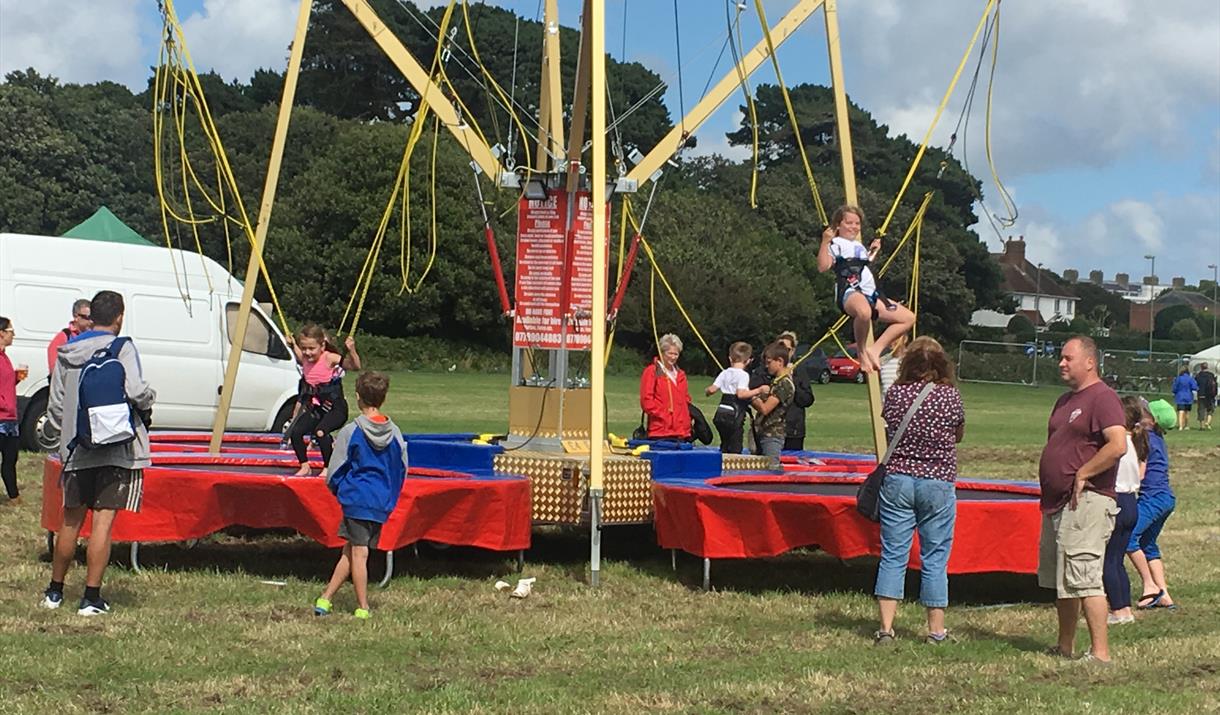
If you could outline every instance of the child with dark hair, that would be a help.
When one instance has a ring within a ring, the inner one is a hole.
[[[788,369],[789,349],[785,343],[777,341],[767,346],[763,352],[764,367],[772,380],[769,393],[754,397],[750,403],[756,411],[755,428],[759,450],[762,455],[779,458],[785,439],[786,413],[793,400],[795,392],[795,385]]]
[[[1110,610],[1107,621],[1111,626],[1133,622],[1130,582],[1124,563],[1124,555],[1138,520],[1138,499],[1140,483],[1144,475],[1149,455],[1149,441],[1146,427],[1143,423],[1143,401],[1140,397],[1128,396],[1122,399],[1127,429],[1126,452],[1119,462],[1115,491],[1119,512],[1115,519],[1114,528],[1107,543],[1103,566],[1103,582]]]
[[[358,606],[353,613],[356,618],[367,619],[370,615],[367,593],[367,562],[369,550],[377,548],[381,528],[397,504],[408,466],[407,451],[399,428],[380,411],[389,388],[388,378],[381,373],[370,371],[360,375],[356,383],[357,402],[362,414],[338,432],[334,453],[329,464],[328,486],[342,506],[343,516],[338,535],[347,542],[327,586],[314,605],[315,615],[324,616],[332,612],[331,598],[349,577],[353,584]]]
[[[325,465],[331,461],[333,443],[331,434],[347,421],[348,405],[343,391],[342,380],[346,370],[358,370],[362,367],[353,336],[349,336],[345,339],[346,355],[341,354],[324,330],[314,323],[306,323],[290,342],[301,370],[300,389],[293,419],[285,435],[291,443],[300,467],[293,476],[310,476],[311,470],[308,459],[305,437],[318,446]],[[326,477],[328,469],[324,466],[320,476]]]

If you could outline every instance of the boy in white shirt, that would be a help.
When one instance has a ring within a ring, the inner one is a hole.
[[[763,385],[753,389],[749,388],[750,377],[745,370],[752,358],[752,346],[747,343],[738,341],[730,346],[728,357],[730,366],[724,369],[704,391],[708,397],[720,391],[721,401],[716,410],[713,422],[720,436],[722,453],[740,454],[743,450],[744,419],[748,410],[749,401],[756,396],[769,393],[769,385]]]

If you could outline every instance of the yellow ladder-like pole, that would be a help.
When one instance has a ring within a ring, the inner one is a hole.
[[[607,234],[605,218],[607,214],[606,108],[605,34],[605,0],[592,0],[590,29],[591,61],[592,159],[592,280],[593,288],[592,307],[591,364],[590,477],[589,486],[591,527],[592,531],[590,584],[599,585],[600,563],[600,521],[603,490],[605,417],[604,408],[605,379],[606,285]]]
[[[858,205],[858,201],[846,95],[843,74],[839,28],[837,16],[837,0],[825,0],[823,7],[824,11],[836,121],[836,131],[841,157],[845,199],[848,204]],[[879,375],[875,373],[869,375],[867,388],[875,452],[879,460],[886,449],[886,437],[885,424],[881,414],[881,400]],[[870,326],[866,346],[857,346],[858,353],[873,343],[873,334]]]
[[[214,420],[208,451],[213,454],[219,453],[230,409],[243,347],[246,336],[262,253],[268,231],[281,165],[311,11],[312,0],[301,0],[296,28],[291,50],[265,182],[257,225],[245,276],[242,295],[231,345],[218,407]]]

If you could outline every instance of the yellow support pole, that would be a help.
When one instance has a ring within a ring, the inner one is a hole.
[[[606,284],[607,234],[605,222],[607,203],[606,118],[605,20],[605,0],[592,0],[591,38],[587,38],[591,46],[592,174],[592,282],[593,286],[590,373],[592,390],[590,432],[590,478],[589,485],[592,534],[591,557],[591,585],[598,586],[600,572],[600,515],[603,490],[605,421],[604,404],[605,380]]]
[[[547,171],[549,156],[562,157],[564,143],[560,32],[557,0],[545,0],[543,23],[544,38],[540,88],[539,115],[540,128],[535,169],[543,172]]]
[[[832,86],[834,98],[837,137],[840,151],[845,199],[848,204],[858,205],[853,156],[841,55],[841,47],[837,13],[837,0],[824,0],[824,11]],[[867,389],[875,451],[879,460],[886,449],[886,429],[881,414],[881,398],[878,374],[871,374],[867,382]],[[866,346],[872,346],[873,334],[870,326]]]
[[[741,78],[738,68],[734,67],[727,72],[679,122],[645,155],[644,159],[627,173],[626,177],[637,181],[641,186],[671,158],[685,140],[691,134],[718,109],[725,100],[741,88]],[[824,0],[800,0],[771,30],[772,40],[776,48],[790,37],[809,16],[823,4]],[[742,57],[740,73],[747,77],[770,57],[765,37]]]
[[[249,318],[276,192],[289,124],[310,16],[312,0],[301,0],[295,33],[290,52],[290,58],[285,79],[261,203],[258,221],[245,276],[241,301],[228,358],[223,385],[209,444],[209,452],[215,455],[219,452],[234,392],[242,350],[247,333]]]
[[[494,181],[498,181],[502,167],[488,145],[480,138],[471,125],[462,120],[453,104],[447,99],[445,93],[431,79],[428,70],[424,68],[394,34],[380,19],[373,8],[364,0],[341,0],[389,59],[421,96],[427,96],[429,109],[435,113],[486,175]]]

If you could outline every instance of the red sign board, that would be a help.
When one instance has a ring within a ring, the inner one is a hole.
[[[568,198],[565,192],[555,192],[544,200],[521,199],[519,203],[513,346],[552,349],[561,348],[562,330],[562,297],[565,232]],[[565,348],[570,349],[589,349],[591,344],[592,276],[592,216],[591,199],[588,192],[579,192],[575,194],[576,210],[573,219],[572,269],[569,312],[576,318],[568,325]],[[607,236],[609,232],[609,211],[607,206]]]

